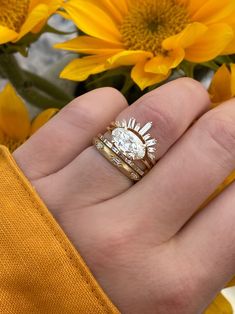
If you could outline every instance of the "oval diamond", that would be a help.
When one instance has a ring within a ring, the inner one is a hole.
[[[142,142],[140,138],[131,131],[123,128],[117,128],[112,131],[112,140],[116,147],[127,157],[133,160],[138,160],[144,158],[146,154],[146,147],[144,143]]]

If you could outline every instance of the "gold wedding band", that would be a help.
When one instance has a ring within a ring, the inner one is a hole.
[[[132,180],[135,181],[139,181],[141,178],[141,176],[136,172],[115,153],[99,138],[97,137],[95,138],[94,139],[94,144],[98,151],[113,165],[117,168],[126,176]]]
[[[152,126],[151,122],[146,123],[143,127],[132,117],[129,121],[123,120],[121,122],[117,121],[112,123],[107,129],[108,132],[104,135],[98,135],[93,141],[96,148],[102,155],[125,175],[133,181],[138,181],[142,178],[152,169],[156,162],[156,155],[155,157],[157,140],[152,138],[150,134],[148,133]]]

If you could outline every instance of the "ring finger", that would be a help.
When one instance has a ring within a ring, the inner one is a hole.
[[[159,145],[157,152],[157,159],[161,158],[169,149],[181,136],[195,120],[207,110],[209,105],[209,98],[207,93],[203,87],[198,83],[190,79],[181,79],[171,82],[144,96],[130,107],[121,112],[117,119],[118,120],[135,117],[137,121],[143,124],[149,121],[153,122],[153,127],[151,131],[151,136],[157,138]],[[59,186],[70,185],[71,189],[65,193],[69,195],[61,195],[62,199],[78,205],[79,206],[87,206],[110,199],[123,192],[131,186],[132,182],[114,167],[104,158],[98,153],[94,147],[90,147],[85,150],[65,168],[50,177],[53,182],[52,186],[55,191],[62,190]],[[45,185],[42,180],[40,184],[39,189]],[[73,182],[73,186],[69,183]]]

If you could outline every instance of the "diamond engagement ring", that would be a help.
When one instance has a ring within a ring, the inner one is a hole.
[[[156,156],[155,158],[157,140],[152,138],[150,134],[148,133],[152,126],[152,122],[149,122],[142,127],[133,117],[128,121],[125,120],[113,122],[107,129],[108,132],[104,135],[101,134],[94,138],[93,142],[98,151],[110,162],[124,174],[133,181],[138,181],[142,178],[152,169],[156,162]]]

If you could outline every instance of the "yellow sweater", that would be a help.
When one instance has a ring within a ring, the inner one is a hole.
[[[119,313],[117,309],[110,301],[96,281],[82,259],[36,193],[34,189],[22,173],[5,147],[0,146],[0,314],[32,314],[41,313],[45,314],[76,313],[92,314]]]

